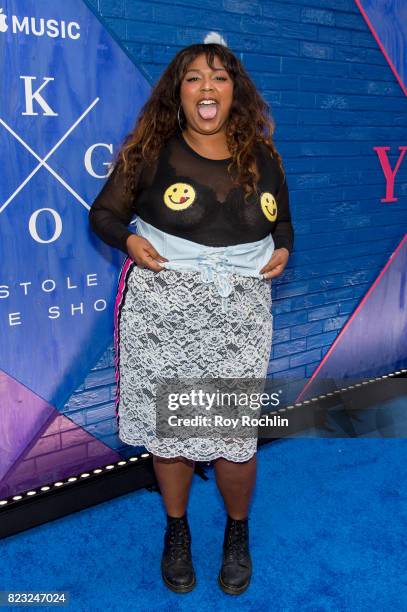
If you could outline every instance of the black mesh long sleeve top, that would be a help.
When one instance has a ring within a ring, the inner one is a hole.
[[[258,195],[252,193],[245,203],[243,189],[234,185],[226,169],[231,159],[214,160],[201,156],[185,140],[179,130],[163,147],[157,160],[153,164],[142,163],[138,175],[136,192],[130,197],[124,193],[124,182],[116,164],[91,207],[89,217],[91,228],[103,241],[127,254],[126,241],[132,233],[128,227],[133,217],[137,216],[164,232],[208,246],[218,247],[258,241],[272,233],[276,250],[284,246],[291,253],[293,246],[294,235],[290,214],[288,185],[276,159],[272,157],[268,149],[261,142],[257,145],[256,156],[260,177],[258,184]]]

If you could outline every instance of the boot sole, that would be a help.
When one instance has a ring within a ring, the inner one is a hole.
[[[163,572],[162,570],[161,575],[162,573],[162,578],[166,586],[172,591],[178,593],[186,593],[191,591],[195,588],[196,584],[196,579],[194,576],[194,580],[188,585],[181,585],[177,586],[168,581]]]
[[[222,581],[221,575],[219,572],[218,579],[218,583],[222,590],[224,592],[231,595],[238,595],[242,593],[249,587],[250,583],[250,578],[243,586],[239,587],[235,587],[227,585]]]

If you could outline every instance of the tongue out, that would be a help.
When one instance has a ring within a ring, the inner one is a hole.
[[[201,118],[209,120],[209,119],[213,119],[216,115],[217,111],[217,105],[216,103],[214,104],[198,104],[198,112]]]

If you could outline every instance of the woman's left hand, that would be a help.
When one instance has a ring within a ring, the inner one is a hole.
[[[268,279],[276,277],[280,275],[284,270],[287,264],[289,257],[289,251],[284,247],[274,250],[271,258],[267,264],[260,270],[260,274],[264,274],[263,278]]]

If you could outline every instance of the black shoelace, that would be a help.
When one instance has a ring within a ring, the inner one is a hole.
[[[181,522],[173,522],[168,525],[168,530],[167,541],[170,547],[169,550],[169,556],[171,560],[189,560],[190,556],[189,544],[190,544],[188,529],[186,524]]]
[[[225,559],[232,561],[236,559],[240,559],[247,558],[248,552],[248,533],[247,524],[234,522],[229,525],[225,545]]]

